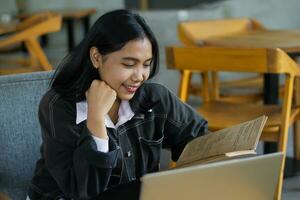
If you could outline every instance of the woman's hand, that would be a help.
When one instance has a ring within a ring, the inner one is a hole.
[[[108,85],[103,81],[97,80],[93,80],[89,89],[87,90],[86,95],[88,107],[87,124],[88,129],[92,132],[92,134],[98,137],[103,138],[107,138],[106,127],[105,129],[104,118],[105,114],[107,114],[113,105],[116,99],[117,95],[115,91]]]

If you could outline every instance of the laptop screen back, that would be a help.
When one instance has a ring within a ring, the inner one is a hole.
[[[276,188],[279,175],[280,167],[283,156],[283,153],[276,153],[266,155],[243,158],[220,162],[202,165],[197,165],[179,169],[176,169],[155,173],[145,175],[142,179],[142,186],[140,198],[142,200],[186,200],[193,199],[228,200],[254,200],[262,200],[273,199]]]

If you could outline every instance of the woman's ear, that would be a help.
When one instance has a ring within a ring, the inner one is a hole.
[[[94,46],[90,48],[90,58],[93,65],[93,68],[94,66],[97,70],[98,69],[102,66],[102,56],[96,47],[95,48]]]

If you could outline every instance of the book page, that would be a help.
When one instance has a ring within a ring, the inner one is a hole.
[[[195,139],[188,143],[177,162],[177,165],[193,162],[198,160],[205,159],[216,156],[223,155],[230,152],[240,151],[255,150],[260,136],[263,128],[267,119],[266,115],[256,119],[246,122],[224,129],[205,135]]]
[[[218,155],[216,156],[210,157],[195,161],[187,163],[179,164],[181,165],[176,165],[175,169],[176,168],[178,168],[191,166],[197,164],[204,164],[221,161],[226,160],[236,159],[239,158],[250,157],[256,155],[256,152],[251,150],[249,151],[242,151],[237,153],[231,154],[230,152],[228,156],[226,153],[226,156],[222,155]]]

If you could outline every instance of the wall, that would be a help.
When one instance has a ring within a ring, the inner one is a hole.
[[[124,7],[124,1],[122,0],[26,0],[27,2],[27,9],[33,11],[43,9],[47,9],[68,8],[91,8],[91,7],[95,8],[99,10],[109,10],[113,9],[122,8]]]
[[[154,10],[163,9],[178,9],[196,7],[194,6],[204,5],[208,3],[211,3],[219,1],[226,1],[224,0],[183,0],[185,1],[179,0],[162,0],[164,1],[158,0],[148,0],[148,9]],[[136,9],[140,8],[141,0],[125,0],[125,6],[128,8],[132,9]]]

